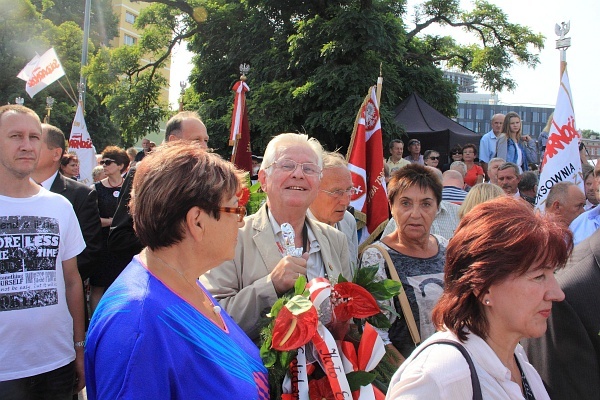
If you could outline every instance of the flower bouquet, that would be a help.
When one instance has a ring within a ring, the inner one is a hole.
[[[375,328],[389,328],[389,320],[382,312],[376,300],[386,300],[398,294],[401,284],[389,279],[378,282],[373,281],[377,267],[367,267],[358,270],[352,283],[340,276],[337,283],[331,284],[326,278],[316,278],[307,283],[305,276],[299,277],[295,284],[294,292],[286,294],[275,303],[267,316],[270,320],[261,333],[261,356],[269,371],[272,399],[383,399],[390,377],[379,372],[379,367],[386,352],[385,347]]]

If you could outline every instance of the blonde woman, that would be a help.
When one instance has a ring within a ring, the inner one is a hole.
[[[481,203],[485,202],[504,195],[502,188],[497,185],[490,183],[483,183],[473,186],[470,190],[464,200],[459,209],[459,218],[461,219],[473,208],[477,205]]]

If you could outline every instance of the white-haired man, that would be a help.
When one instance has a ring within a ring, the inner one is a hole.
[[[498,136],[500,135],[505,117],[505,114],[495,114],[491,119],[491,130],[482,136],[480,141],[479,152],[479,159],[483,169],[487,175],[488,164],[495,155]]]
[[[341,154],[333,152],[323,152],[323,171],[318,194],[316,198],[310,206],[308,213],[309,217],[336,228],[345,234],[347,238],[350,254],[350,262],[356,265],[358,254],[358,245],[356,220],[353,214],[347,211],[354,190],[350,172],[345,159]]]
[[[348,245],[345,235],[336,229],[307,217],[307,210],[318,194],[322,168],[322,147],[316,139],[301,134],[285,133],[274,137],[267,146],[259,174],[262,190],[267,193],[267,202],[256,214],[246,217],[244,227],[240,228],[236,249],[235,258],[204,274],[200,279],[207,288],[252,340],[259,340],[260,320],[279,297],[291,289],[300,275],[305,275],[308,280],[325,276],[335,282],[340,274],[348,280],[352,279],[353,273],[350,266]],[[301,249],[302,256],[287,255],[284,234],[281,225],[285,223],[289,224],[294,234],[294,246]]]

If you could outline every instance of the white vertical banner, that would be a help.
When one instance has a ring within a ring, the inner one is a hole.
[[[552,123],[541,166],[541,171],[536,199],[537,209],[543,212],[545,208],[546,197],[554,184],[563,181],[574,182],[585,193],[579,149],[579,134],[576,129],[574,110],[568,75],[565,68],[562,77]]]
[[[89,186],[93,183],[92,172],[93,168],[97,165],[96,155],[96,151],[90,136],[84,119],[82,102],[80,99],[74,121],[73,122],[69,142],[69,151],[77,154],[80,164],[80,177],[79,181]]]
[[[51,48],[41,56],[37,55],[21,70],[17,76],[19,78],[26,81],[26,92],[33,98],[37,93],[66,74],[53,47]]]

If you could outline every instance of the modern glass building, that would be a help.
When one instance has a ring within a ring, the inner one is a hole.
[[[468,102],[459,102],[456,121],[467,128],[483,135],[491,130],[491,119],[493,115],[498,113],[505,114],[511,111],[517,113],[521,117],[522,123],[523,134],[537,138],[539,134],[544,128],[550,115],[554,110],[553,108],[537,106],[528,106],[497,104],[488,104]]]

